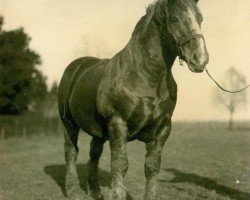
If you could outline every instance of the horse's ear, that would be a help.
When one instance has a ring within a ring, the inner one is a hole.
[[[197,3],[198,3],[199,0],[194,0],[196,4]]]

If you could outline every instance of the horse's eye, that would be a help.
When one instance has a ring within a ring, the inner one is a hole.
[[[179,21],[177,17],[171,17],[170,21],[173,23],[178,23]]]

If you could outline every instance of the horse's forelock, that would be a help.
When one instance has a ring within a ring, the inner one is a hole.
[[[168,0],[155,0],[154,2],[150,4],[147,8],[146,13],[145,26],[144,24],[145,30],[146,30],[154,15],[156,14],[160,16],[162,15],[161,8],[162,10],[163,3],[167,3],[165,4],[167,5]]]
[[[187,10],[188,8],[188,6],[192,6],[194,8],[193,10],[201,15],[201,13],[199,9],[196,4],[196,1],[194,0],[156,0],[148,6],[146,10],[146,13],[144,25],[144,30],[146,31],[148,26],[152,20],[152,18],[155,16],[158,20],[159,18],[160,23],[165,23],[165,20],[161,20],[167,17],[168,17],[168,9],[165,8],[169,7],[170,9],[171,5],[171,4],[176,3],[179,8],[182,9]]]
[[[187,11],[188,9],[188,5],[193,7],[193,10],[197,13],[201,14],[201,13],[197,5],[197,1],[193,0],[179,0],[175,2],[179,8],[183,9]]]

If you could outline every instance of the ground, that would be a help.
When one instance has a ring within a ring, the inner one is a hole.
[[[162,163],[159,178],[159,194],[161,200],[228,200],[232,199],[239,200],[250,200],[250,132],[249,123],[243,123],[230,132],[226,128],[226,123],[221,123],[201,122],[197,123],[191,122],[174,122],[172,131],[170,137],[167,142],[162,157]],[[49,119],[37,122],[32,118],[24,118],[13,119],[13,117],[0,117],[0,200],[61,200],[66,199],[64,186],[65,182],[65,168],[63,146],[63,138],[62,129],[57,121]],[[128,193],[128,199],[138,200],[142,199],[144,184],[144,174],[145,144],[135,141],[127,144],[129,163],[129,169],[125,180]],[[87,185],[85,181],[86,171],[86,163],[88,159],[88,153],[90,137],[82,132],[79,139],[79,146],[80,152],[77,166],[82,187],[87,192]],[[110,154],[108,142],[107,141],[100,163],[100,176],[103,193],[106,200],[110,187]]]

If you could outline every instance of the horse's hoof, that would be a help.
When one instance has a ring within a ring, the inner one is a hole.
[[[100,191],[90,191],[90,195],[93,199],[94,200],[104,200],[104,196],[102,195]]]

